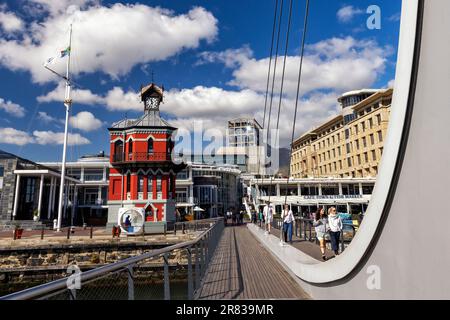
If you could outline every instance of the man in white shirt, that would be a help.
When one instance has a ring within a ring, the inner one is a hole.
[[[269,234],[270,232],[271,227],[271,223],[273,219],[273,205],[268,203],[264,208],[263,212],[265,221],[265,226],[266,234]]]
[[[294,221],[294,216],[292,210],[289,209],[289,205],[285,204],[284,209],[282,213],[283,221],[283,228],[284,238],[285,242],[292,242],[293,225]]]

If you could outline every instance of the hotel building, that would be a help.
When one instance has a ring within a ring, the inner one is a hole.
[[[379,90],[367,89],[348,92],[337,98],[342,108],[342,113],[334,117],[313,130],[307,132],[294,141],[291,157],[291,176],[295,178],[326,177],[344,178],[349,177],[359,178],[370,177],[376,177],[380,160],[383,152],[383,143],[385,139],[388,125],[393,89],[387,89]]]

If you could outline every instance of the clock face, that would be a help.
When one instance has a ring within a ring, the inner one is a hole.
[[[159,102],[160,104],[159,98],[153,97],[151,97],[146,100],[146,105],[147,109],[158,109],[159,107]]]

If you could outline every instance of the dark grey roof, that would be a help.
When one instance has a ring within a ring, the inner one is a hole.
[[[111,128],[114,129],[120,129],[132,127],[173,127],[169,123],[161,118],[158,111],[149,111],[137,119],[124,119],[120,121],[113,124]]]

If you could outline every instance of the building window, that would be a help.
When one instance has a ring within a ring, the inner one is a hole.
[[[365,129],[365,122],[363,122],[361,123],[362,131],[366,130]]]
[[[351,147],[350,143],[348,143],[346,145],[346,149],[348,155],[351,151]]]
[[[364,154],[364,158],[366,163],[369,162],[368,158],[368,154],[366,151]]]
[[[86,169],[88,168],[84,169],[84,181],[102,181],[103,179],[103,169]],[[81,176],[81,173],[80,174]]]
[[[372,128],[373,126],[373,121],[371,117],[369,120],[369,127]]]
[[[138,192],[143,192],[144,182],[144,177],[141,175],[139,175],[138,178]]]
[[[131,176],[128,172],[127,176],[126,191],[127,193],[130,192],[131,186]]]
[[[150,137],[147,142],[147,150],[148,154],[152,154],[154,151],[154,143],[153,138]]]
[[[357,155],[358,165],[361,165],[361,156],[359,155]]]
[[[362,139],[363,143],[363,147],[366,148],[367,146],[366,137],[363,137]]]
[[[124,154],[123,146],[123,142],[120,140],[119,140],[115,142],[114,151],[115,155],[114,159],[117,161],[118,161],[123,159],[123,152]]]
[[[348,139],[349,139],[350,134],[350,130],[348,129],[346,129],[345,132],[345,138]]]
[[[383,147],[382,147],[378,150],[380,150],[380,154],[382,157],[383,151]]]
[[[376,115],[377,120],[377,124],[380,125],[381,123],[381,114],[377,114],[379,115]]]
[[[383,142],[382,131],[378,131],[378,140],[380,143]]]
[[[374,135],[375,134],[370,134],[370,137],[371,145],[374,145],[375,144]]]
[[[156,192],[158,193],[162,191],[162,177],[161,175],[157,175],[156,180]]]
[[[338,147],[338,155],[341,156],[341,147]]]
[[[374,150],[372,150],[372,157],[373,161],[376,161],[376,151]]]
[[[358,129],[358,125],[356,125],[354,126],[355,130],[355,134],[358,134],[359,130]]]
[[[359,144],[359,140],[356,140],[355,142],[356,148],[358,151],[360,147]]]
[[[129,144],[129,154],[132,154],[133,152],[133,141],[134,140],[130,139]]]
[[[26,203],[33,202],[34,200],[35,182],[36,180],[33,178],[29,178],[27,179],[26,188],[26,192],[25,201]]]
[[[350,157],[348,159],[347,157],[347,162],[349,169],[352,165],[351,157]]]

